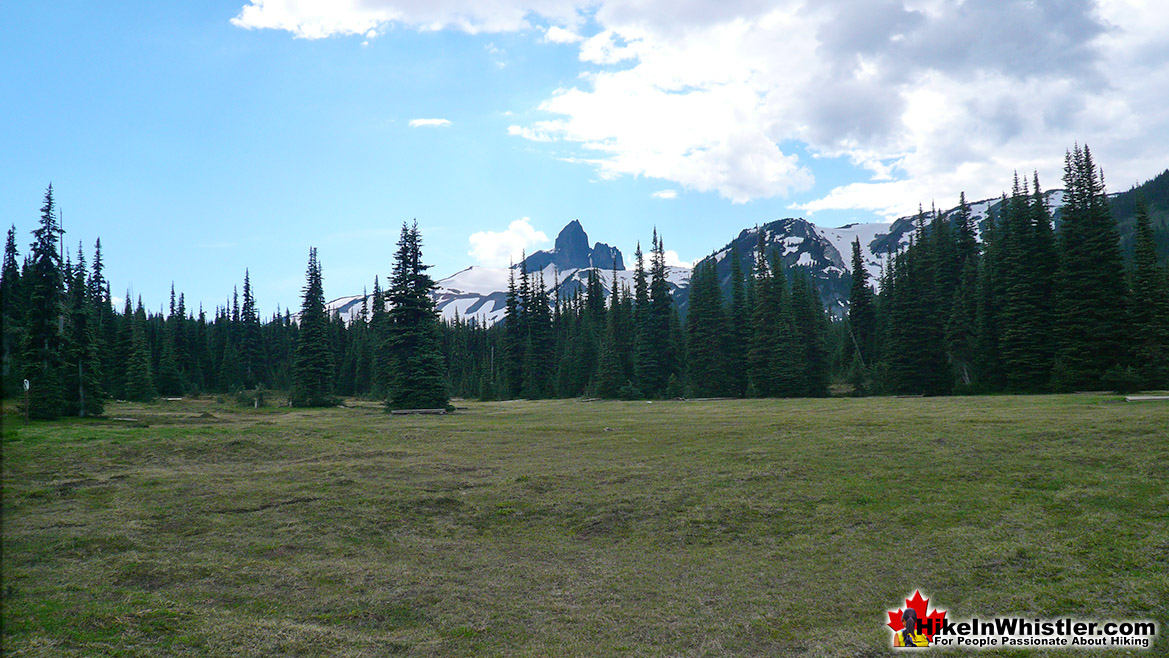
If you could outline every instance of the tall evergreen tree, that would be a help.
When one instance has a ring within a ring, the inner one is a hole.
[[[848,322],[851,334],[852,349],[856,352],[860,365],[864,368],[870,368],[876,359],[876,325],[874,293],[869,282],[869,276],[862,258],[859,238],[852,243],[852,283],[849,300]]]
[[[777,350],[777,335],[779,299],[766,252],[763,231],[760,230],[755,258],[752,291],[753,304],[751,319],[751,333],[747,354],[748,376],[748,395],[762,397],[774,395],[777,388],[774,361]]]
[[[62,232],[58,222],[51,184],[46,192],[39,225],[33,232],[34,240],[30,248],[28,270],[21,277],[22,292],[26,306],[23,353],[24,379],[29,379],[31,386],[29,396],[30,416],[38,418],[55,418],[63,412],[62,370],[62,354],[65,317],[63,268],[61,256],[58,251],[58,241]]]
[[[126,379],[123,389],[127,400],[136,401],[148,401],[156,397],[152,372],[149,346],[147,342],[144,326],[146,319],[146,314],[140,297],[137,310],[127,318],[131,340],[126,369]],[[127,310],[130,305],[127,298]]]
[[[20,270],[17,263],[19,254],[16,244],[16,226],[12,226],[7,234],[0,277],[0,343],[0,370],[4,387],[0,394],[5,396],[18,395],[21,390],[20,378],[15,375],[22,372],[19,356],[22,343],[23,313],[23,304],[20,298]]]
[[[1003,247],[999,271],[1004,281],[1005,293],[1001,303],[1000,322],[1000,354],[1009,390],[1020,392],[1039,391],[1048,384],[1051,370],[1050,354],[1047,348],[1050,342],[1043,330],[1050,320],[1043,314],[1040,296],[1038,271],[1042,268],[1035,263],[1036,232],[1034,223],[1035,213],[1029,202],[1029,194],[1016,175],[1011,198],[1003,203],[1001,216]],[[1050,267],[1052,263],[1046,263],[1041,267]]]
[[[771,329],[774,334],[773,352],[771,356],[771,363],[773,386],[772,395],[784,397],[800,396],[805,394],[808,388],[806,377],[807,346],[801,339],[797,330],[796,319],[790,287],[782,266],[782,260],[777,252],[771,260],[771,281],[775,323]]]
[[[505,306],[503,351],[501,355],[507,393],[509,397],[519,396],[523,388],[523,362],[527,340],[527,315],[522,294],[515,277],[515,265],[510,265],[508,272],[508,289]],[[521,263],[521,279],[527,277],[525,259]]]
[[[524,396],[530,399],[537,399],[551,396],[553,386],[552,377],[554,358],[554,340],[552,330],[552,320],[542,273],[529,285],[529,297],[524,305],[528,312],[526,350],[524,362],[525,371],[523,375],[524,387]]]
[[[828,395],[829,366],[826,345],[828,329],[828,319],[821,304],[813,279],[801,268],[797,268],[792,277],[791,298],[794,338],[801,348],[804,359],[802,366],[802,387],[798,394],[810,397],[823,397]]]
[[[970,209],[963,190],[960,195],[959,205],[954,219],[956,239],[956,246],[959,264],[962,268],[968,260],[975,258],[979,255],[980,249],[976,232]]]
[[[84,257],[79,244],[78,261],[68,291],[69,317],[63,367],[65,413],[81,417],[102,415],[104,409],[105,393],[103,389],[99,353],[100,346],[95,328],[96,320],[84,263]]]
[[[687,329],[687,351],[690,387],[694,395],[700,397],[720,396],[726,393],[725,356],[722,351],[725,326],[721,298],[715,266],[715,260],[711,258],[698,264],[691,276],[690,289],[690,306],[686,321]]]
[[[250,272],[245,269],[245,275],[242,306],[239,313],[239,350],[244,379],[243,383],[245,387],[252,388],[265,384],[267,380],[267,357],[254,295],[250,283]]]
[[[626,380],[621,355],[622,350],[621,307],[620,290],[614,263],[609,312],[606,317],[605,335],[599,350],[596,385],[596,396],[603,398],[617,398]]]
[[[1094,163],[1089,148],[1076,146],[1065,158],[1065,193],[1059,242],[1060,257],[1056,306],[1059,345],[1053,377],[1059,389],[1098,388],[1105,373],[1125,362],[1126,304],[1122,260],[1116,223],[1111,215],[1102,176]]]
[[[673,311],[673,302],[668,286],[663,242],[655,227],[653,235],[653,249],[651,253],[651,266],[649,274],[649,307],[646,315],[645,350],[653,354],[649,360],[657,364],[657,368],[645,368],[641,383],[642,392],[651,397],[659,397],[665,394],[669,379],[674,373],[670,342],[671,315]]]
[[[1147,205],[1142,197],[1137,199],[1136,210],[1137,229],[1134,249],[1130,299],[1131,339],[1134,365],[1144,387],[1149,388],[1169,387],[1169,280],[1164,269],[1159,266]]]
[[[730,255],[731,260],[729,286],[730,290],[729,307],[726,316],[726,329],[723,341],[723,353],[726,360],[725,374],[726,380],[726,394],[735,397],[744,397],[747,387],[747,347],[750,324],[749,309],[741,260],[737,249],[732,249]]]
[[[317,255],[317,251],[314,246],[310,251],[306,274],[306,283],[303,291],[302,308],[299,320],[299,329],[292,375],[291,403],[295,406],[325,406],[336,402],[332,397],[333,355],[329,348],[329,319],[326,311],[321,268]]]
[[[417,408],[444,408],[449,405],[449,399],[437,317],[431,293],[434,283],[421,259],[421,237],[416,221],[412,227],[403,223],[388,293],[390,308],[387,314],[387,337],[383,347],[392,364],[392,372],[386,409]]]
[[[651,308],[648,276],[645,266],[643,254],[639,242],[635,254],[634,292],[635,296],[634,317],[637,334],[635,349],[634,369],[638,387],[645,394],[653,397],[665,382],[661,375],[662,362],[659,347],[666,339],[659,335]],[[656,229],[653,242],[656,246]]]

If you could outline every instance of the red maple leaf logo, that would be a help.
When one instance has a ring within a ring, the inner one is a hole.
[[[931,642],[936,631],[941,628],[941,623],[945,618],[946,612],[934,610],[927,615],[929,600],[922,597],[919,591],[915,591],[913,598],[905,600],[906,606],[914,610],[921,625],[922,632]],[[902,616],[905,608],[900,608],[896,611],[888,611],[889,621],[887,625],[896,633],[904,629]]]

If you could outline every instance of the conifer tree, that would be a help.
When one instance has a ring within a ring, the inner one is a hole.
[[[793,273],[791,291],[791,304],[793,321],[794,339],[800,345],[804,358],[803,366],[801,395],[811,397],[823,397],[828,395],[829,364],[826,348],[826,341],[828,329],[828,319],[821,304],[813,279],[801,267]]]
[[[1104,374],[1125,362],[1126,304],[1122,260],[1117,227],[1110,211],[1102,175],[1097,169],[1088,147],[1077,147],[1065,156],[1065,193],[1059,242],[1060,257],[1056,306],[1059,344],[1053,378],[1060,389],[1093,388],[1099,386]]]
[[[146,339],[144,324],[146,320],[146,314],[140,297],[137,310],[128,316],[128,322],[131,340],[126,369],[126,381],[123,388],[127,400],[136,401],[148,401],[157,396],[154,386],[150,358],[150,349]]]
[[[1034,171],[1032,196],[1030,205],[1031,219],[1031,236],[1027,266],[1027,274],[1033,285],[1032,297],[1036,316],[1039,320],[1035,325],[1035,333],[1031,338],[1031,353],[1037,368],[1042,374],[1031,382],[1031,390],[1046,390],[1050,385],[1050,378],[1055,359],[1056,337],[1052,330],[1055,310],[1054,304],[1058,255],[1052,219],[1039,183],[1038,174]]]
[[[524,307],[524,300],[515,278],[515,265],[510,265],[508,273],[508,285],[504,321],[504,341],[502,359],[508,397],[518,397],[523,389],[523,361],[527,342],[526,311]],[[521,262],[521,279],[526,278],[526,257]]]
[[[699,263],[692,273],[690,285],[690,306],[686,321],[687,337],[688,376],[693,394],[698,397],[719,396],[725,394],[725,356],[722,352],[722,340],[725,330],[725,321],[723,316],[721,298],[715,267],[715,260],[712,258]]]
[[[529,298],[524,305],[528,311],[526,352],[524,363],[525,371],[523,375],[524,387],[524,398],[535,399],[549,397],[552,392],[551,376],[553,369],[554,347],[550,312],[542,272],[529,285]]]
[[[874,363],[876,354],[876,325],[874,293],[869,283],[869,276],[862,258],[859,238],[852,243],[852,283],[849,300],[848,318],[851,335],[852,349],[857,353],[861,366],[868,368]]]
[[[1005,385],[1005,378],[1000,358],[999,347],[1000,336],[999,319],[1000,306],[1004,297],[1005,280],[999,270],[1002,259],[1002,226],[999,218],[988,208],[983,237],[983,253],[979,261],[976,295],[976,323],[974,341],[974,368],[976,375],[975,387],[980,392],[992,392],[1001,390]]]
[[[377,276],[375,275],[371,297],[372,305],[370,319],[371,380],[369,394],[371,398],[383,400],[387,399],[389,383],[391,378],[391,356],[382,349],[388,333],[388,323],[386,311],[386,301]]]
[[[620,368],[620,380],[623,385],[628,384],[633,378],[633,348],[635,337],[633,318],[633,302],[629,287],[620,281],[615,260],[611,271],[612,289],[606,327],[612,324],[613,330],[613,344]]]
[[[178,396],[183,393],[182,376],[180,370],[177,356],[172,342],[164,332],[160,337],[159,344],[159,355],[157,368],[155,372],[155,389],[161,396]]]
[[[965,261],[959,283],[951,305],[951,314],[947,321],[946,330],[947,349],[950,355],[956,390],[963,393],[971,393],[975,375],[976,342],[978,315],[978,261],[974,257]]]
[[[775,335],[771,364],[773,384],[772,395],[787,397],[804,395],[808,387],[806,376],[807,346],[800,338],[797,328],[792,296],[779,253],[771,261],[771,281],[775,323],[772,328]]]
[[[62,377],[62,338],[65,319],[63,266],[58,249],[58,239],[61,234],[51,184],[46,192],[39,227],[33,231],[34,240],[30,248],[28,269],[21,277],[22,292],[26,306],[23,354],[24,379],[30,380],[29,415],[36,418],[52,419],[63,412]]]
[[[747,386],[747,339],[750,325],[749,318],[749,309],[740,257],[737,249],[732,249],[730,255],[730,295],[725,334],[723,342],[723,353],[726,360],[725,374],[726,378],[726,394],[733,397],[744,397]]]
[[[1134,366],[1143,386],[1151,389],[1169,387],[1169,280],[1164,269],[1159,266],[1147,205],[1142,197],[1137,199],[1136,210],[1137,231],[1134,247],[1129,316],[1132,324],[1131,339]]]
[[[752,291],[753,303],[751,321],[751,335],[747,355],[749,395],[757,397],[767,397],[775,394],[776,386],[774,359],[777,351],[778,301],[776,286],[772,279],[772,273],[765,250],[764,232],[760,229],[755,259]]]
[[[416,221],[412,227],[403,223],[388,293],[390,308],[387,314],[387,336],[383,349],[393,365],[386,410],[406,408],[446,408],[449,403],[449,395],[444,375],[445,369],[438,330],[438,321],[431,293],[435,284],[426,271],[429,267],[421,262],[421,238]]]
[[[18,253],[15,236],[16,232],[14,225],[7,233],[0,279],[0,346],[0,370],[4,387],[1,393],[5,396],[16,396],[22,391],[20,380],[16,375],[22,372],[19,357],[22,340],[21,334],[23,323],[23,304],[20,299],[20,270],[17,264]]]
[[[330,350],[328,341],[329,323],[325,305],[321,267],[317,255],[317,251],[314,246],[310,251],[306,274],[306,283],[303,291],[302,308],[299,320],[299,329],[292,375],[291,403],[295,406],[325,406],[335,402],[331,395],[333,375],[333,355]]]
[[[954,218],[957,258],[960,267],[964,267],[967,260],[978,257],[980,249],[970,209],[963,190],[960,194],[959,204]]]
[[[243,293],[243,302],[239,315],[239,326],[240,330],[239,351],[244,379],[243,383],[246,388],[254,388],[267,382],[267,359],[260,321],[256,309],[256,303],[250,283],[250,272],[246,269]]]
[[[69,319],[63,369],[65,413],[81,417],[90,416],[100,416],[104,410],[105,393],[103,389],[99,355],[99,345],[95,327],[95,315],[87,279],[84,257],[79,245],[78,260],[68,292]]]
[[[243,387],[244,377],[239,352],[236,347],[234,341],[228,340],[225,344],[223,354],[217,372],[218,388],[223,391],[234,391]]]
[[[642,251],[639,243],[635,253],[635,272],[634,276],[635,292],[634,316],[637,332],[635,351],[634,369],[638,388],[646,395],[653,397],[664,384],[664,380],[661,376],[661,356],[658,347],[664,339],[659,335],[651,308],[648,279]],[[656,250],[656,229],[653,242]]]
[[[616,398],[626,381],[621,360],[621,320],[620,316],[621,310],[620,292],[616,275],[616,266],[614,265],[610,307],[606,320],[605,335],[599,351],[596,387],[596,396],[603,398]]]
[[[1003,201],[1001,218],[1003,246],[999,271],[1004,281],[1005,294],[1002,300],[1000,318],[1000,356],[1008,389],[1017,392],[1037,391],[1044,387],[1050,378],[1051,362],[1045,358],[1048,342],[1043,330],[1048,320],[1042,313],[1038,285],[1037,267],[1035,263],[1036,232],[1033,224],[1034,212],[1029,203],[1029,192],[1022,187],[1016,174],[1011,199]]]
[[[655,227],[653,235],[653,249],[651,253],[651,268],[649,274],[649,306],[647,314],[645,337],[646,351],[653,353],[649,361],[657,364],[657,368],[646,368],[641,383],[642,390],[648,397],[659,397],[665,394],[670,375],[674,374],[670,345],[673,304],[667,281],[663,242]]]

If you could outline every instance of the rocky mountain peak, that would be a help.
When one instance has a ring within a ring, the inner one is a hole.
[[[559,270],[586,269],[592,267],[611,269],[615,266],[619,270],[624,270],[623,258],[619,249],[599,242],[590,248],[588,237],[579,220],[574,219],[565,226],[557,236],[552,250],[534,252],[523,263],[529,271],[542,270],[552,264]]]

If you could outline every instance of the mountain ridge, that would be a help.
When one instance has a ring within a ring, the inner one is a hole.
[[[714,258],[721,287],[728,289],[731,250],[739,254],[743,272],[751,272],[761,231],[767,251],[778,254],[786,272],[796,267],[805,267],[818,287],[824,307],[836,318],[846,314],[851,281],[851,242],[860,239],[863,263],[874,285],[879,285],[879,275],[891,256],[908,245],[916,225],[916,213],[890,222],[857,222],[834,228],[819,226],[804,218],[786,217],[743,229],[727,243],[695,264]],[[618,248],[599,241],[589,246],[589,239],[579,219],[573,219],[559,232],[552,249],[537,251],[511,266],[514,271],[525,267],[530,274],[543,278],[545,286],[563,298],[583,289],[589,269],[598,269],[603,288],[609,293],[615,264],[619,282],[632,288],[632,272],[626,269],[623,255]],[[509,269],[472,265],[438,281],[433,297],[444,319],[471,318],[490,326],[504,317]],[[1147,183],[1110,196],[1125,247],[1131,251],[1132,215],[1136,197],[1144,195],[1150,207],[1160,258],[1169,260],[1169,169]],[[669,286],[682,314],[688,302],[690,268],[674,266],[668,268]],[[996,212],[1003,199],[997,196],[968,203],[979,236],[990,213]],[[362,295],[350,295],[329,301],[327,308],[350,322],[361,310]],[[1055,189],[1044,192],[1045,201],[1057,226],[1064,190]],[[951,218],[958,206],[939,212],[944,219]]]

